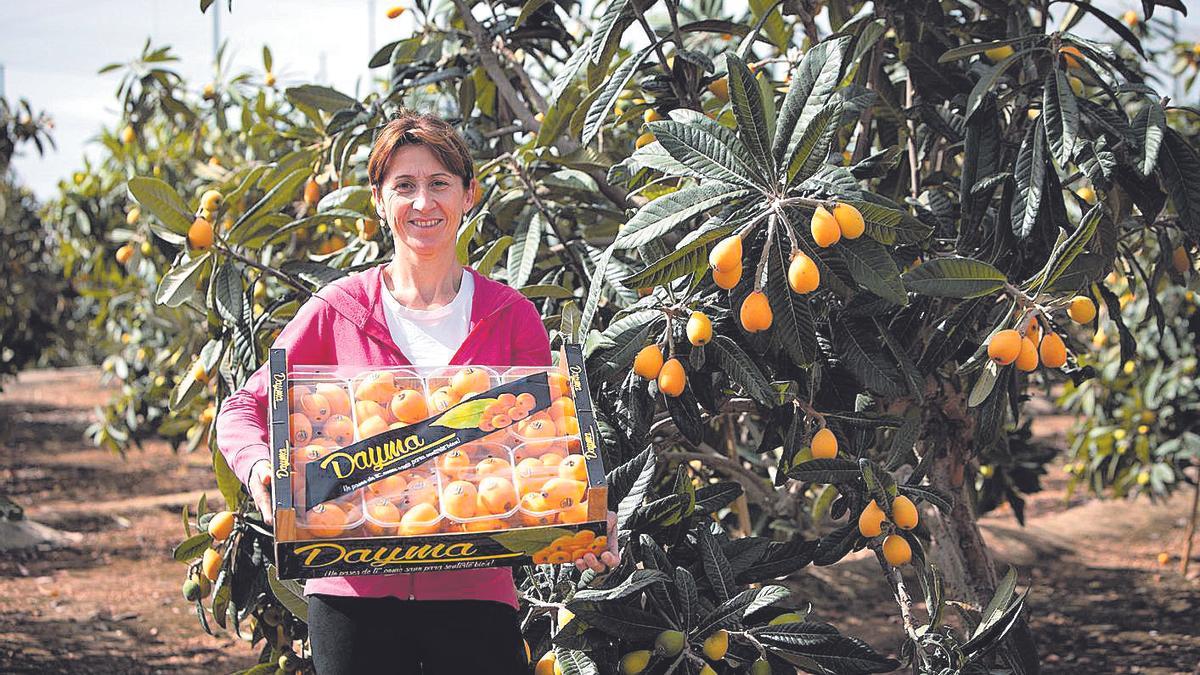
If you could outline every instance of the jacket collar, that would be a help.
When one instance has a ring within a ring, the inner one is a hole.
[[[360,284],[347,288],[336,282],[318,292],[333,308],[367,334],[391,349],[400,357],[403,365],[409,365],[409,361],[396,344],[387,325],[381,293],[388,292],[383,279],[386,262],[362,272]],[[473,275],[474,291],[468,335],[463,344],[451,360],[451,365],[463,365],[479,351],[479,345],[472,339],[478,326],[523,296],[517,291],[480,273],[469,266],[464,267]]]

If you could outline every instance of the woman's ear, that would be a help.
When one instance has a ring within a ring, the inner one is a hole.
[[[464,211],[470,211],[478,202],[481,196],[481,189],[477,179],[472,178],[467,188],[466,203],[466,207]]]
[[[371,201],[376,213],[380,219],[386,222],[385,211],[378,186],[372,186],[370,187],[371,193]]]

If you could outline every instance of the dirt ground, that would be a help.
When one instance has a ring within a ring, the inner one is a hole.
[[[71,545],[53,550],[0,552],[0,673],[226,673],[251,666],[257,658],[248,643],[231,635],[207,636],[180,595],[183,567],[169,556],[182,534],[180,509],[206,491],[210,504],[221,503],[204,452],[176,455],[165,442],[155,441],[121,459],[87,444],[82,434],[107,394],[95,369],[24,372],[0,394],[0,492],[24,507],[28,518],[79,535]],[[1190,495],[1182,494],[1169,502],[1101,502],[1077,496],[1065,502],[1066,475],[1056,466],[1047,481],[1047,490],[1030,498],[1024,529],[1004,510],[985,517],[982,527],[998,561],[1018,566],[1023,586],[1030,583],[1029,612],[1046,673],[1200,673],[1200,550],[1196,550],[1189,579],[1180,578],[1178,565]],[[813,568],[795,583],[805,604],[811,600],[815,616],[865,639],[879,650],[896,652],[900,618],[874,561],[858,557],[828,568]],[[1045,413],[1034,427],[1040,437],[1061,442],[1066,420]],[[1173,556],[1168,566],[1159,566],[1155,557],[1164,550]]]

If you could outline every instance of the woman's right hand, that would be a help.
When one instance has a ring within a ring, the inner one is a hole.
[[[266,525],[273,526],[273,485],[271,471],[271,464],[269,460],[263,459],[258,461],[253,465],[249,478],[248,489]]]

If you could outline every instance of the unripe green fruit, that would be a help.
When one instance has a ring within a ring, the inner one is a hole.
[[[625,654],[620,660],[620,671],[622,675],[637,675],[643,672],[646,668],[651,658],[651,652],[648,650],[639,650]]]
[[[207,533],[209,523],[216,514],[215,512],[209,512],[199,517],[198,522],[197,520],[198,527],[202,532]]]
[[[748,671],[749,675],[771,675],[771,668],[768,661],[761,658],[752,663]]]
[[[194,580],[189,578],[184,583],[182,589],[183,595],[187,601],[192,602],[200,600],[202,596],[200,585]]]
[[[194,572],[189,578],[199,584],[201,597],[207,597],[211,592],[213,583],[202,574]]]
[[[673,657],[678,655],[683,649],[686,643],[686,637],[684,633],[676,630],[663,630],[657,637],[655,643],[655,652],[666,657]]]
[[[291,652],[284,653],[279,659],[278,665],[280,669],[288,673],[295,672],[301,667],[301,660],[298,656]]]

